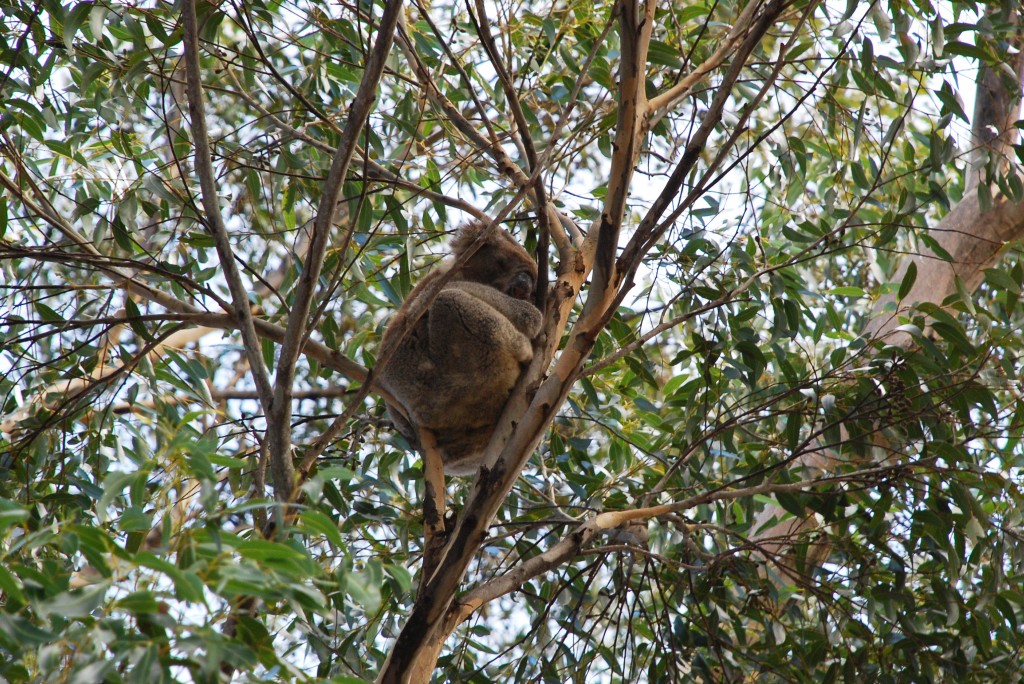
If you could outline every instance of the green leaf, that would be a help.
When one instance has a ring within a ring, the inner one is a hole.
[[[70,52],[74,49],[74,39],[84,20],[89,14],[93,6],[93,2],[81,2],[76,5],[68,14],[64,19],[63,36],[62,36],[65,48]]]
[[[984,270],[985,280],[994,289],[1011,292],[1015,294],[1021,294],[1021,287],[1011,275],[1005,270],[998,268],[993,268]]]
[[[34,305],[40,316],[43,321],[53,323],[63,323],[65,319],[56,311],[47,305],[37,300]]]
[[[132,506],[125,509],[118,521],[118,528],[123,531],[129,532],[134,531],[149,531],[152,527],[152,520],[150,516],[143,512],[142,507]]]
[[[256,561],[268,567],[297,576],[308,576],[314,574],[314,567],[308,554],[283,543],[259,539],[244,540],[235,547],[235,551],[244,558]]]
[[[677,68],[682,64],[679,50],[667,44],[657,40],[651,40],[650,42],[648,55],[649,61],[653,64]]]
[[[0,613],[0,632],[6,633],[19,648],[26,648],[51,643],[56,638],[54,633],[43,629],[33,624],[28,620],[22,617],[12,616],[5,613]]]
[[[849,286],[844,286],[842,287],[832,288],[827,291],[828,294],[847,297],[864,297],[868,294],[861,288]]]
[[[932,322],[932,328],[944,339],[952,344],[961,351],[967,354],[972,354],[976,351],[959,325],[953,325],[939,321]]]
[[[944,82],[939,90],[935,91],[936,96],[942,104],[941,113],[951,113],[965,122],[970,123],[964,110],[963,105],[958,93],[955,92],[948,82]],[[954,51],[953,46],[950,44],[950,51]]]
[[[345,544],[338,529],[338,525],[326,515],[318,511],[313,510],[303,511],[300,517],[303,527],[307,533],[312,535],[323,534],[335,548],[343,548]]]
[[[954,284],[961,301],[965,306],[970,314],[977,315],[977,314],[971,294],[967,292],[965,285],[959,275],[954,275]]]
[[[916,280],[917,274],[917,269],[915,261],[911,260],[908,265],[906,272],[900,284],[897,296],[897,300],[903,300],[910,292]]]
[[[405,567],[392,564],[384,564],[384,570],[389,576],[396,581],[402,592],[411,592],[413,585],[413,578],[411,574]]]
[[[83,589],[62,593],[38,605],[37,610],[41,616],[48,617],[73,618],[80,618],[88,616],[99,607],[106,597],[109,587],[107,582],[102,582]]]
[[[161,611],[160,604],[153,593],[149,591],[137,591],[117,600],[114,606],[132,613],[136,615],[157,613]]]
[[[22,590],[22,582],[0,563],[0,590],[6,598],[6,605],[3,607],[10,612],[26,604],[27,600]]]

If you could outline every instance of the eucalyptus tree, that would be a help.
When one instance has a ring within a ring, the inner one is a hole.
[[[651,681],[1012,681],[1018,677],[1024,615],[1021,469],[1024,188],[1020,106],[1024,55],[1020,3],[783,0],[540,2],[175,3],[2,2],[0,17],[0,267],[3,273],[0,438],[0,675],[10,681]],[[544,294],[545,328],[475,477],[444,480],[428,438],[419,455],[389,425],[375,379],[382,328],[422,273],[446,254],[446,236],[470,218],[509,229],[538,260]]]

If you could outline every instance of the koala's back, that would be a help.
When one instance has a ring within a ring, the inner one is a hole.
[[[397,348],[379,380],[407,410],[411,425],[395,410],[388,409],[394,423],[410,443],[418,446],[419,440],[414,424],[429,429],[435,434],[448,473],[456,476],[474,473],[502,410],[521,372],[521,361],[512,350],[519,348],[529,349],[530,340],[484,303],[469,297],[462,297],[456,302],[447,302],[443,291],[435,304],[419,320]],[[381,348],[386,350],[396,342],[386,333]],[[463,323],[468,318],[476,321],[475,329]],[[388,332],[400,327],[392,324]]]
[[[474,250],[454,274],[447,265],[427,275],[413,290],[388,327],[381,342],[381,354],[391,356],[377,380],[401,406],[388,406],[393,422],[410,443],[419,446],[419,428],[428,429],[436,436],[448,474],[471,475],[480,465],[482,453],[490,439],[499,416],[526,363],[532,359],[532,341],[542,326],[542,314],[531,301],[538,271],[529,254],[504,231],[487,232],[483,224],[471,224],[461,229],[452,244],[454,258],[474,246]],[[409,326],[409,317],[417,302],[433,297],[431,304],[415,324]],[[439,277],[449,281],[437,292]]]

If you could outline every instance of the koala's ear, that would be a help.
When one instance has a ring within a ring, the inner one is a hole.
[[[462,253],[478,238],[485,228],[485,223],[474,221],[459,228],[451,243],[451,251],[457,255]]]

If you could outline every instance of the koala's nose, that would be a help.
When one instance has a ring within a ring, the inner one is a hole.
[[[532,295],[534,284],[532,277],[527,272],[521,272],[514,277],[506,290],[506,294],[517,299],[525,300]]]

